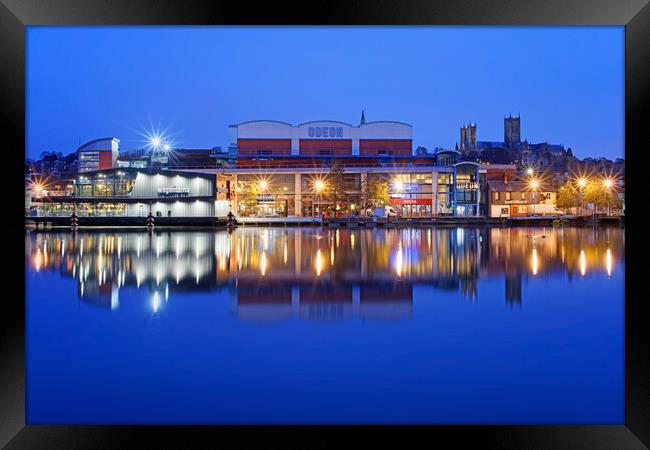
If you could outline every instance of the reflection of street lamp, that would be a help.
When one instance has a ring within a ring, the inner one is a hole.
[[[529,184],[531,189],[533,190],[533,216],[535,216],[535,210],[536,196],[536,192],[539,187],[539,181],[536,179],[532,179]]]

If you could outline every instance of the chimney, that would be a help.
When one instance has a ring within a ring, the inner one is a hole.
[[[507,172],[504,171],[503,177],[503,181],[506,185],[508,183],[508,179]]]

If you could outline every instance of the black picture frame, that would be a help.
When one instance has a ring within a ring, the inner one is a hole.
[[[98,0],[0,0],[0,61],[3,138],[3,163],[6,180],[16,192],[7,196],[14,202],[3,216],[6,224],[15,224],[17,233],[24,234],[23,205],[18,203],[18,189],[24,190],[24,181],[18,178],[18,167],[7,170],[6,166],[24,164],[25,134],[25,25],[274,25],[414,25],[625,25],[625,143],[627,164],[626,183],[626,234],[632,236],[633,242],[626,250],[625,360],[625,425],[586,424],[582,425],[492,426],[382,426],[346,427],[284,426],[280,427],[218,426],[131,427],[119,426],[43,426],[25,425],[25,339],[24,268],[15,262],[25,257],[21,239],[11,239],[14,246],[4,252],[12,273],[5,277],[3,292],[0,315],[0,444],[9,449],[68,448],[125,448],[142,441],[149,448],[159,443],[165,447],[181,442],[186,446],[218,446],[228,438],[237,438],[237,447],[248,447],[256,443],[269,447],[291,446],[312,447],[377,444],[403,447],[418,440],[431,446],[443,441],[452,442],[454,447],[469,445],[480,448],[540,449],[545,448],[633,449],[650,447],[650,341],[645,324],[648,320],[647,297],[642,289],[633,289],[642,275],[644,254],[640,203],[644,166],[645,115],[650,95],[650,6],[646,0],[549,0],[536,2],[511,0],[427,2],[423,0],[399,2],[379,1],[336,1],[313,5],[300,3],[286,7],[273,3],[146,0],[142,1]]]

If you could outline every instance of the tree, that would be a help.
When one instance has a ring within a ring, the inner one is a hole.
[[[327,181],[325,184],[325,189],[322,194],[325,199],[332,203],[332,208],[335,209],[338,201],[341,198],[345,195],[344,186],[344,176],[343,178],[344,171],[343,167],[336,161],[331,167],[327,177]]]
[[[388,181],[377,178],[371,178],[366,182],[362,192],[362,205],[364,210],[379,207],[388,204],[390,199],[389,185]]]
[[[253,182],[238,182],[237,194],[239,202],[239,208],[243,215],[248,215],[255,214],[257,211],[258,198],[257,200],[258,192],[257,183]]]
[[[58,153],[53,151],[51,152],[45,151],[41,153],[41,160],[45,161],[52,162],[56,161],[62,158],[62,154],[60,152]]]
[[[588,182],[585,188],[584,197],[584,202],[594,204],[596,208],[611,207],[615,208],[619,207],[621,202],[613,188],[608,189],[600,179],[596,179]]]
[[[567,180],[564,184],[558,191],[556,206],[559,208],[563,208],[565,209],[574,207],[578,207],[580,202],[580,193],[577,187],[571,181]]]

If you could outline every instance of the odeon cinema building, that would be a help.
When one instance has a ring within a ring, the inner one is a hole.
[[[459,152],[454,150],[440,150],[432,154],[413,154],[413,125],[395,121],[366,122],[363,117],[358,126],[334,120],[311,121],[296,125],[273,120],[255,120],[229,126],[229,154],[236,155],[230,168],[217,174],[218,183],[229,187],[232,212],[239,217],[321,217],[324,213],[340,215],[363,214],[364,205],[368,205],[369,186],[380,186],[384,193],[388,190],[389,204],[404,217],[429,217],[443,215],[468,216],[486,216],[488,211],[487,202],[487,179],[502,179],[505,172],[514,172],[515,167],[511,165],[482,165],[472,161],[461,161]]]

